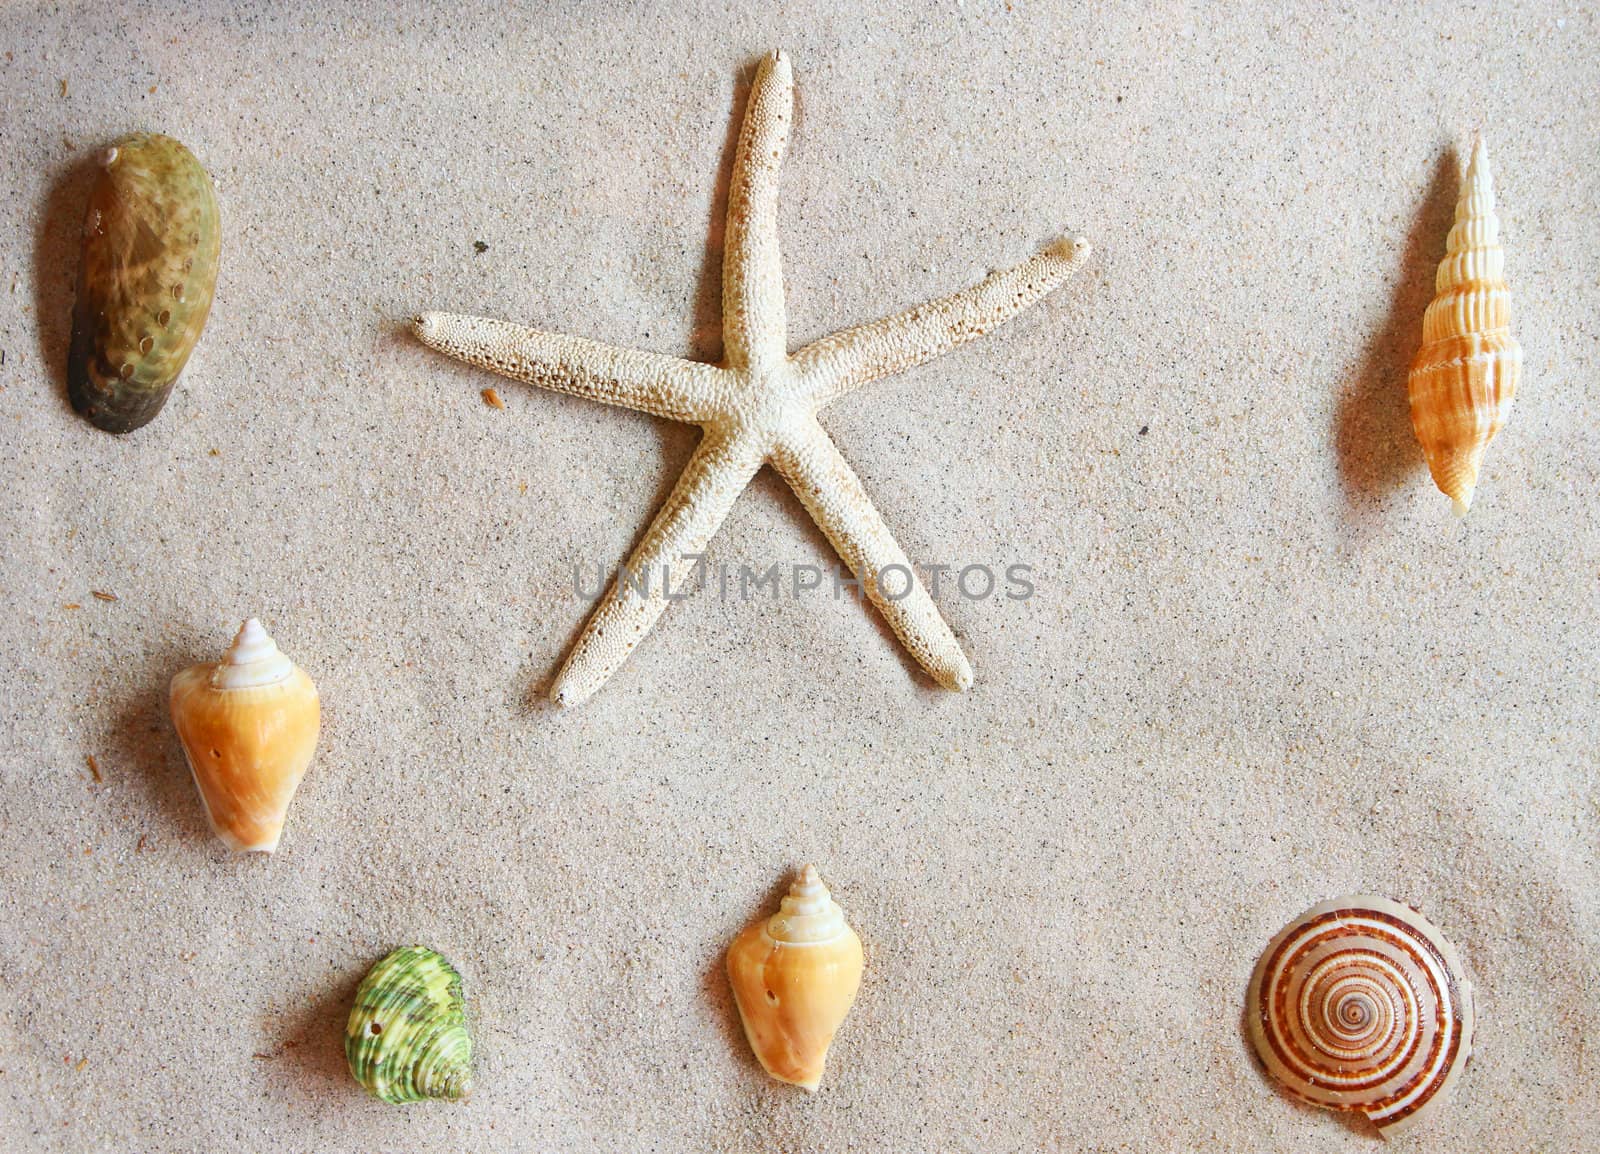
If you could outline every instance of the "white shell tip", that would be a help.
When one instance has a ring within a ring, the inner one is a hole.
[[[780,903],[780,909],[767,922],[769,934],[776,940],[791,944],[802,944],[832,941],[848,931],[843,910],[834,900],[831,893],[814,866],[808,864],[797,873]]]
[[[251,616],[243,623],[230,646],[215,667],[212,682],[217,688],[238,689],[268,685],[287,679],[294,671],[295,665],[279,648],[257,618]]]
[[[273,651],[277,648],[270,636],[257,618],[251,617],[245,620],[238,631],[230,648],[223,659],[230,664],[243,664],[270,655],[269,647]]]
[[[99,162],[102,167],[109,167],[114,164],[120,155],[120,149],[116,146],[111,146],[102,151],[99,157]]]
[[[1464,495],[1452,498],[1454,514],[1459,519],[1465,519],[1469,512],[1473,495],[1472,491],[1468,490]]]
[[[1480,133],[1475,142],[1463,181],[1462,197],[1470,195],[1471,189],[1481,185],[1487,191],[1492,191],[1492,177],[1485,138]],[[1492,210],[1493,206],[1492,201],[1486,207]]]

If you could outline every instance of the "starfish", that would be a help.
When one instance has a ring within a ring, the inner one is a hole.
[[[1087,257],[1088,244],[1076,238],[1056,241],[1016,268],[995,272],[972,287],[885,319],[837,332],[790,355],[777,224],[778,177],[793,118],[793,79],[788,55],[776,50],[762,60],[749,96],[731,175],[725,231],[722,364],[701,363],[472,316],[428,312],[414,319],[415,333],[424,344],[464,361],[538,386],[701,426],[704,434],[668,499],[626,565],[633,579],[614,579],[550,688],[555,703],[572,706],[588,699],[619,668],[671,601],[665,581],[651,587],[647,575],[675,562],[698,559],[761,465],[770,463],[787,482],[909,652],[939,684],[957,691],[971,686],[972,671],[958,643],[846,460],[816,419],[821,408],[865,383],[911,368],[988,332],[1057,289]]]

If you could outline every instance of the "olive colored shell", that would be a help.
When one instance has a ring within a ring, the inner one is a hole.
[[[123,434],[145,425],[160,411],[199,338],[212,305],[220,245],[220,218],[211,179],[192,153],[179,142],[164,135],[136,133],[104,152],[85,220],[68,371],[69,394],[74,408],[102,430]]]
[[[397,948],[374,967],[358,988],[347,1024],[345,1050],[352,1075],[381,1101],[397,1104],[429,1098],[465,1099],[471,1091],[471,1044],[460,975],[441,955],[424,946]]]

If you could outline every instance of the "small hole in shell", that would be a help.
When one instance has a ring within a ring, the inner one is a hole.
[[[210,751],[213,758],[220,758],[220,751],[214,748]]]
[[[153,338],[147,335],[141,339],[139,346],[141,353],[148,354],[153,347]]]
[[[157,320],[161,326],[165,327],[170,323],[171,315],[169,310],[162,310],[158,315]]]
[[[172,285],[171,292],[174,299],[181,302],[184,298],[184,286],[180,283]]]
[[[382,1030],[381,1024],[377,1022],[372,1022],[370,1025],[370,1034],[377,1035],[381,1034]]]
[[[119,376],[124,380],[130,379],[135,371],[135,366],[130,362],[123,364],[119,371]]]
[[[778,1004],[779,999],[775,992],[769,989],[765,991],[769,1003],[774,1005]]]

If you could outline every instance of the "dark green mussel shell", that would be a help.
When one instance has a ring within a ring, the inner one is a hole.
[[[220,245],[220,217],[211,179],[194,155],[177,140],[159,134],[134,134],[104,151],[86,214],[68,368],[69,395],[74,408],[101,429],[122,434],[146,425],[160,411],[200,336],[213,302]]]

